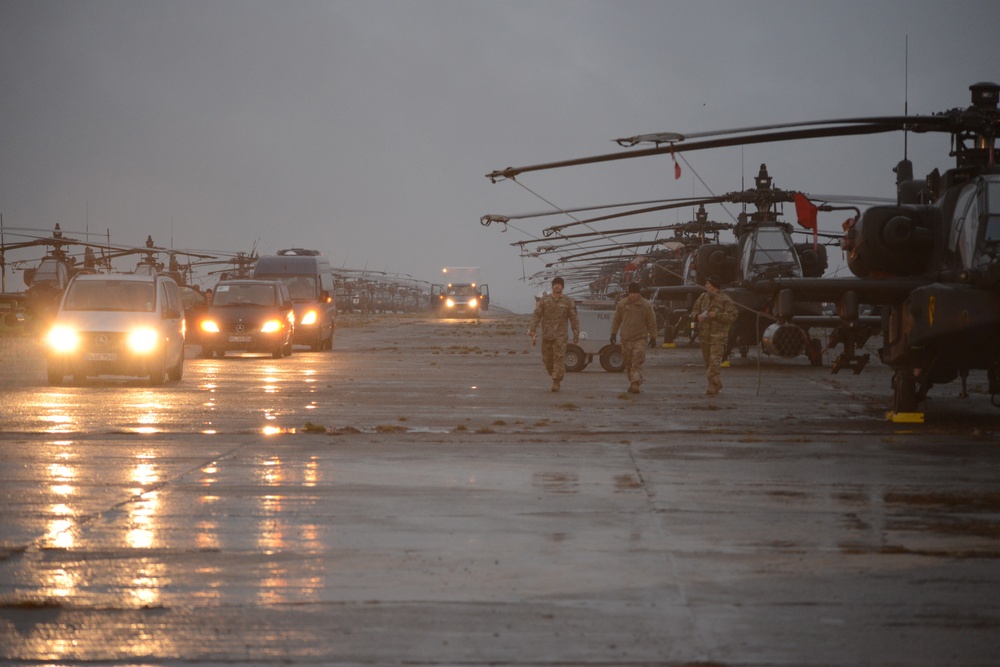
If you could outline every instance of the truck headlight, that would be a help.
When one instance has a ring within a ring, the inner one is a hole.
[[[128,333],[127,340],[128,347],[132,352],[140,354],[147,354],[153,351],[157,347],[159,337],[157,332],[151,328],[143,327],[132,330]]]
[[[312,325],[316,323],[318,318],[317,311],[313,310],[308,310],[303,316],[300,323],[304,325]]]
[[[476,307],[477,303],[477,299],[473,298],[469,300],[469,307],[472,308]]]
[[[267,334],[276,332],[282,330],[282,324],[280,320],[272,319],[267,321],[263,324],[261,328],[261,332]]]
[[[46,337],[46,343],[52,351],[60,353],[67,353],[75,351],[79,345],[79,334],[74,328],[67,326],[55,326],[49,332]]]
[[[453,299],[449,298],[445,300],[445,303],[446,307],[451,308],[455,307],[455,303]]]

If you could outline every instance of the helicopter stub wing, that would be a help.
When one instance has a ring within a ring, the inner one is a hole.
[[[845,278],[781,278],[758,280],[747,287],[757,293],[775,294],[785,289],[791,290],[794,299],[804,301],[839,302],[847,292],[853,292],[857,297],[857,302],[861,304],[878,305],[898,303],[915,289],[935,282],[930,278],[909,277],[863,278],[843,277]]]

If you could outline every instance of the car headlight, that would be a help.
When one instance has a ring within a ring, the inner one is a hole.
[[[318,318],[318,313],[314,310],[308,310],[303,316],[300,323],[304,325],[311,325],[316,323]]]
[[[475,298],[471,298],[469,302],[469,307],[472,308],[476,307],[477,303],[476,299]]]
[[[261,328],[261,332],[267,334],[276,332],[282,330],[282,324],[280,320],[276,319],[266,321]]]
[[[78,332],[74,328],[66,326],[55,326],[49,332],[46,337],[46,343],[52,351],[60,353],[67,353],[72,352],[78,348],[80,340]]]
[[[451,308],[455,307],[455,303],[453,299],[449,298],[445,300],[445,303],[446,307]]]
[[[159,334],[153,329],[144,327],[132,330],[128,333],[127,342],[128,347],[132,352],[140,354],[146,354],[153,351],[158,345]]]
[[[203,320],[200,325],[201,330],[208,333],[217,333],[221,330],[218,325],[215,321],[211,320]]]

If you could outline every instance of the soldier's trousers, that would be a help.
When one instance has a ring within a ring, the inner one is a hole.
[[[706,366],[707,386],[708,393],[718,393],[722,388],[720,368],[725,354],[725,350],[726,344],[724,340],[719,342],[702,342],[701,346],[704,361]]]
[[[548,373],[553,380],[561,381],[565,373],[565,354],[568,341],[568,337],[557,337],[559,338],[547,339],[543,338],[541,347],[543,363]]]
[[[624,368],[630,383],[636,383],[641,384],[643,381],[643,376],[642,367],[644,363],[647,344],[646,338],[630,341],[622,341],[622,348],[624,359]]]

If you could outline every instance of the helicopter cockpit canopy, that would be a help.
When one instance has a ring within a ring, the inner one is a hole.
[[[955,218],[952,223],[949,245],[960,256],[962,267],[968,269],[982,268],[996,261],[1000,253],[1000,175],[988,175],[967,186],[959,196],[955,209]]]
[[[741,274],[744,281],[751,281],[759,277],[802,277],[802,268],[788,234],[781,227],[762,227],[744,237],[740,253],[741,261]]]
[[[68,272],[64,263],[57,259],[49,257],[42,260],[32,274],[25,272],[25,281],[28,286],[48,286],[60,290],[64,288],[68,281]]]

